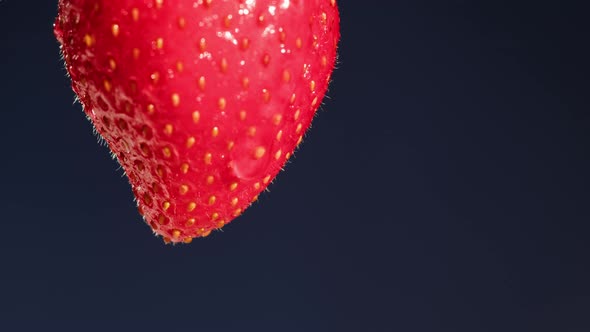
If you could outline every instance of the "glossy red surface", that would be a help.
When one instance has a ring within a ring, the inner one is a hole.
[[[228,223],[249,206],[274,178],[300,142],[325,94],[335,62],[339,30],[338,11],[334,0],[160,1],[110,1],[61,0],[55,29],[74,88],[88,116],[124,168],[137,198],[140,211],[149,225],[167,241],[188,242],[194,237],[205,236]]]

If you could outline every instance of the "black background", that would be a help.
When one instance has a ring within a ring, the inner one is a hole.
[[[105,148],[100,146],[71,91],[51,29],[57,1],[0,0],[0,232],[0,330],[5,331],[443,331],[590,331],[590,228],[588,132],[589,126],[586,11],[570,2],[479,1],[340,1],[342,24],[339,65],[323,107],[300,150],[256,205],[224,230],[188,245],[164,246],[139,219],[127,181]]]

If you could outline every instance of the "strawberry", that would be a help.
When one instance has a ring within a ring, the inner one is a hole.
[[[242,213],[271,182],[299,144],[326,92],[335,61],[339,30],[339,14],[334,0],[59,0],[59,12],[54,27],[74,90],[96,130],[106,142],[128,177],[140,211],[148,225],[167,242],[189,242],[227,224]]]

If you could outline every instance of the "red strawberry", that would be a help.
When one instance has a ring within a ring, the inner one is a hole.
[[[277,174],[302,138],[325,94],[334,64],[339,33],[339,17],[334,0],[61,0],[55,30],[74,89],[96,129],[106,141],[128,176],[140,210],[148,224],[168,242],[189,242],[195,237],[206,236],[214,229],[220,228],[242,213]]]

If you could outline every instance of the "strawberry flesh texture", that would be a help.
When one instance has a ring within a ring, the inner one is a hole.
[[[61,0],[55,29],[75,91],[98,132],[106,141],[128,176],[140,210],[148,224],[168,242],[190,242],[193,237],[206,236],[214,229],[222,227],[240,214],[274,178],[300,141],[324,95],[334,66],[339,30],[338,12],[334,0],[269,0],[247,1],[228,0],[172,1],[107,1]]]

